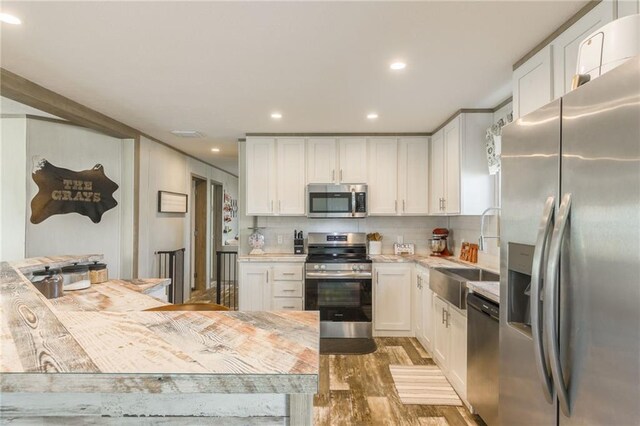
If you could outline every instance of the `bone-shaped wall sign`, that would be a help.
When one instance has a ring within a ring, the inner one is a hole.
[[[31,176],[38,186],[39,191],[31,201],[31,208],[32,212],[30,221],[35,224],[40,223],[53,215],[59,214],[76,213],[89,217],[95,223],[99,223],[103,214],[117,205],[117,201],[113,197],[113,193],[118,189],[118,185],[107,177],[101,164],[97,164],[91,169],[78,172],[54,166],[44,158],[38,164]]]

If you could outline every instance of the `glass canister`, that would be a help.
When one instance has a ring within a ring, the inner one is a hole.
[[[51,299],[63,296],[63,278],[61,274],[61,270],[56,268],[52,269],[47,266],[44,270],[34,271],[32,275],[31,281],[34,285],[46,298]]]
[[[91,284],[97,284],[105,282],[109,280],[108,276],[108,272],[107,265],[103,263],[94,262],[93,264],[88,264],[90,280]]]
[[[79,290],[88,288],[91,284],[89,276],[89,269],[88,265],[82,265],[75,263],[73,265],[62,267],[61,270],[63,278],[64,291],[73,290]]]

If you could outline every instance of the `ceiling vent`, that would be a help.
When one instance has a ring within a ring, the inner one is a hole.
[[[201,133],[197,131],[193,130],[174,130],[170,132],[176,136],[184,138],[201,138],[205,136]]]

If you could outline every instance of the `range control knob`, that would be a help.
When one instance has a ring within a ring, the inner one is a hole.
[[[351,269],[353,270],[351,271],[355,271],[354,272],[358,270],[358,266],[354,265],[353,265]]]
[[[326,265],[320,265],[320,269],[323,270],[327,269],[326,268]]]
[[[314,269],[316,270],[320,269],[320,266],[318,265],[314,265]]]

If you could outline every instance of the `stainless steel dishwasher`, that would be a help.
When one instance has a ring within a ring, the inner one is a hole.
[[[467,389],[469,402],[477,414],[490,426],[498,424],[498,403],[499,391],[498,387],[499,373],[499,305],[474,293],[469,293],[467,299],[468,331],[467,335],[468,355],[467,360],[468,380]]]

